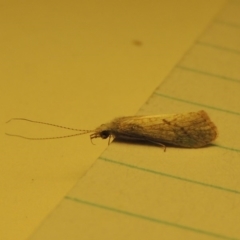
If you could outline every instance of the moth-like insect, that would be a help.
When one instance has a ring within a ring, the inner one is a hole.
[[[189,148],[195,148],[204,147],[217,138],[217,129],[214,123],[210,119],[205,111],[202,110],[197,112],[191,112],[183,114],[163,115],[138,116],[122,117],[116,118],[110,122],[102,125],[93,130],[84,130],[65,127],[63,126],[20,118],[16,118],[9,120],[23,120],[63,128],[70,130],[79,131],[79,133],[59,137],[41,138],[32,138],[9,134],[7,135],[22,137],[27,139],[38,140],[62,138],[75,136],[90,133],[90,139],[99,138],[105,139],[109,138],[109,143],[111,138],[139,140],[142,140],[154,143],[163,146],[165,150],[165,144],[167,144]]]

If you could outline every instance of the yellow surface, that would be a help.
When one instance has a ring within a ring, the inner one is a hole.
[[[1,184],[0,207],[1,218],[0,227],[0,239],[9,240],[26,239],[72,187],[89,168],[107,145],[107,141],[97,140],[94,147],[90,142],[88,136],[52,141],[30,141],[5,136],[4,132],[22,134],[33,137],[66,134],[70,132],[43,126],[20,122],[12,122],[6,125],[5,121],[13,117],[21,117],[87,129],[92,129],[104,122],[118,116],[134,114],[208,25],[226,2],[222,0],[200,1],[202,0],[166,1],[132,1],[23,1],[7,1],[1,4],[0,23],[1,27],[0,98],[1,110],[1,157],[0,180]]]

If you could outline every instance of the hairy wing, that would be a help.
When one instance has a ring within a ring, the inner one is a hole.
[[[168,143],[179,146],[188,147],[200,147],[206,145],[215,139],[217,135],[217,131],[216,126],[212,123],[205,111],[200,111],[198,112],[192,112],[184,114],[166,115],[144,116],[129,117],[123,118],[118,123],[118,129],[119,133],[123,136],[125,135],[157,142],[162,143]]]

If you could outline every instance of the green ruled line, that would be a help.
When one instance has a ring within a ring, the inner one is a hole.
[[[225,47],[221,46],[206,42],[201,41],[197,41],[199,42],[195,42],[199,45],[200,45],[208,47],[213,48],[224,51],[230,52],[236,54],[240,54],[240,51],[238,50]]]
[[[226,109],[222,109],[217,107],[214,107],[212,106],[199,103],[190,101],[188,100],[178,98],[163,94],[158,92],[154,92],[154,94],[160,97],[162,97],[173,100],[186,103],[197,106],[201,106],[202,107],[211,109],[227,113],[231,114],[238,115],[240,116],[240,113],[238,112],[231,111]]]
[[[224,76],[211,73],[203,71],[196,69],[191,68],[184,66],[179,65],[175,67],[185,70],[186,71],[196,72],[194,73],[196,73],[209,76],[218,78],[224,80],[235,82],[240,83],[240,80],[238,79],[236,79]]]
[[[110,163],[119,165],[137,170],[143,171],[149,173],[157,175],[174,179],[187,182],[190,183],[200,185],[206,187],[214,188],[215,189],[233,193],[238,194],[240,194],[240,191],[227,188],[220,186],[215,185],[202,182],[189,179],[178,176],[173,175],[162,172],[144,168],[142,167],[140,167],[126,163],[120,162],[110,159],[102,157],[99,157],[99,161],[100,160]]]
[[[218,24],[226,25],[232,27],[240,29],[240,25],[233,22],[229,22],[220,20],[216,20],[215,23]]]
[[[165,225],[176,228],[197,233],[198,234],[203,234],[211,237],[228,240],[240,240],[239,238],[235,238],[227,236],[226,236],[212,232],[206,231],[201,229],[193,228],[188,226],[182,225],[167,221],[156,218],[154,218],[147,216],[127,211],[119,209],[104,205],[88,201],[73,197],[69,196],[65,196],[65,199],[71,201],[75,202],[79,204],[84,204],[93,207],[108,211],[114,212],[120,214],[126,215],[127,216],[136,218],[160,224]]]
[[[215,146],[223,149],[230,150],[228,151],[240,152],[240,149],[233,148],[231,147],[223,146],[218,144],[214,144]]]

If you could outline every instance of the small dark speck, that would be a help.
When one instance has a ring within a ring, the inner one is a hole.
[[[136,46],[141,46],[143,43],[141,41],[137,40],[133,40],[133,44]]]

